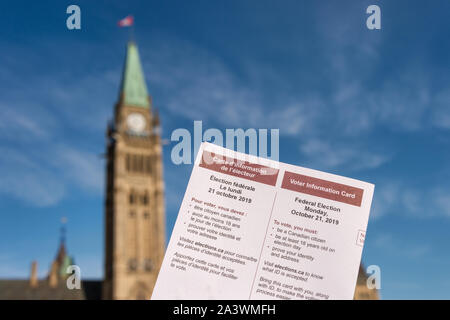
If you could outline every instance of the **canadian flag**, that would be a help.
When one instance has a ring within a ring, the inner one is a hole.
[[[133,25],[134,21],[134,19],[132,15],[130,15],[122,19],[118,22],[118,26],[121,27],[128,27]]]

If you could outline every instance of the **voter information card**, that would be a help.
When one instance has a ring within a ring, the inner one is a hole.
[[[373,184],[314,170],[282,163],[232,151],[209,143],[203,143],[200,147],[151,299],[353,299],[361,258],[374,188]]]

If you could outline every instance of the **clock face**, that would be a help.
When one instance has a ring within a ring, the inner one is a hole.
[[[144,131],[146,125],[146,121],[144,116],[142,114],[136,113],[132,113],[128,115],[127,120],[127,125],[130,130],[137,133]]]

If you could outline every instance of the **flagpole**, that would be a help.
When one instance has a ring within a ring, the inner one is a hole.
[[[134,24],[135,24],[134,20],[134,16],[131,17],[133,17],[132,19],[132,23],[130,27],[130,41],[133,42],[135,41],[134,36]]]
[[[130,42],[134,42],[134,22],[130,27],[129,38]]]

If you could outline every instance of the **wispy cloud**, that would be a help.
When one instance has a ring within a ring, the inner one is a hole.
[[[321,81],[321,72],[311,82],[321,83],[322,87],[299,87],[297,91],[285,89],[295,86],[274,69],[258,72],[261,67],[258,63],[247,62],[243,68],[231,67],[220,57],[207,49],[193,43],[174,38],[164,40],[158,39],[157,50],[142,48],[145,64],[152,90],[157,93],[160,104],[174,115],[193,120],[207,120],[219,126],[269,128],[279,128],[282,136],[299,137],[300,153],[309,163],[317,163],[324,168],[352,168],[358,170],[377,168],[395,158],[395,150],[367,148],[381,127],[390,128],[394,131],[412,132],[438,126],[447,127],[447,119],[444,105],[448,105],[449,85],[435,89],[426,64],[412,67],[408,64],[383,75],[376,70],[383,62],[379,53],[383,44],[383,36],[369,36],[358,28],[354,28],[355,18],[345,20],[339,15],[340,20],[317,28],[317,38],[323,50],[323,68],[334,75]],[[267,83],[277,83],[276,90],[271,88]],[[319,12],[333,13],[333,8]],[[334,26],[331,33],[330,26]]]
[[[382,233],[377,235],[373,242],[374,246],[379,249],[388,254],[397,256],[399,255],[405,258],[412,259],[418,259],[422,257],[432,253],[432,245],[425,243],[416,243],[412,242],[408,243],[405,243],[404,239],[399,239],[395,237],[391,234]]]
[[[60,146],[55,150],[56,154],[54,156],[54,166],[59,168],[63,175],[68,181],[72,181],[77,185],[88,190],[93,191],[98,194],[102,191],[104,171],[104,164],[99,155],[91,152],[88,152],[66,146]]]
[[[50,168],[43,166],[38,162],[29,154],[20,153],[13,149],[2,148],[1,152],[5,155],[0,158],[0,173],[2,177],[0,180],[0,192],[37,206],[46,206],[53,205],[63,198],[65,192],[65,187],[63,182],[54,174]]]
[[[0,132],[4,133],[0,142],[0,151],[3,156],[0,159],[0,192],[33,205],[42,207],[54,205],[64,198],[68,189],[74,187],[99,192],[103,183],[103,171],[100,158],[95,154],[79,149],[75,146],[65,145],[58,141],[59,128],[54,124],[56,118],[52,116],[46,117],[46,112],[36,117],[31,117],[26,113],[20,113],[12,110],[8,107],[3,107],[5,112],[0,122]]]
[[[371,218],[376,219],[381,217],[394,215],[418,219],[426,219],[440,217],[450,217],[450,188],[443,186],[434,186],[429,189],[424,189],[403,183],[397,182],[379,182],[376,187],[376,191],[374,195],[373,206],[371,213]]]
[[[75,187],[90,193],[100,194],[103,184],[103,171],[101,159],[94,154],[65,146],[49,147],[47,144],[42,147],[42,153],[37,155],[36,151],[30,152],[19,152],[10,148],[2,148],[0,150],[5,156],[0,158],[0,173],[3,177],[0,181],[0,191],[17,199],[22,200],[30,204],[42,207],[54,205],[64,198],[68,190]]]
[[[369,169],[378,167],[389,160],[389,156],[369,151],[363,146],[357,146],[357,144],[333,143],[325,140],[311,139],[302,144],[300,148],[302,152],[309,160],[311,164],[324,169],[331,169],[348,165],[353,170]]]
[[[120,74],[119,65],[117,70],[102,70],[96,73],[86,72],[79,76],[73,77],[69,67],[63,70],[55,68],[44,74],[30,73],[27,67],[27,61],[34,58],[31,53],[17,50],[17,57],[3,67],[0,76],[0,84],[4,89],[4,93],[0,98],[0,107],[2,114],[0,121],[0,149],[3,155],[0,159],[0,193],[25,202],[31,205],[43,207],[57,204],[76,188],[89,194],[100,195],[103,184],[103,162],[99,156],[104,147],[97,149],[91,142],[91,137],[95,132],[95,141],[103,142],[103,133],[107,120],[112,115],[113,102],[116,98]],[[27,78],[27,86],[23,84],[22,78]],[[26,61],[19,64],[14,60]],[[21,73],[21,79],[14,76]]]
[[[158,96],[154,103],[173,115],[191,120],[209,121],[213,125],[229,127],[279,128],[281,136],[298,138],[298,146],[291,149],[302,162],[324,169],[364,170],[378,168],[396,157],[395,149],[368,147],[381,126],[403,131],[420,130],[427,126],[449,127],[448,103],[450,90],[448,86],[433,87],[426,63],[411,69],[410,64],[391,70],[381,77],[376,68],[383,62],[380,50],[384,42],[383,33],[371,37],[354,25],[362,23],[354,14],[341,14],[344,9],[337,5],[319,5],[313,30],[320,52],[319,57],[323,70],[316,75],[309,72],[307,80],[301,77],[302,66],[295,77],[307,83],[318,83],[304,87],[297,84],[269,64],[246,59],[244,65],[234,66],[213,51],[193,42],[170,36],[152,39],[151,48],[141,43],[141,53],[151,94]],[[99,190],[102,184],[103,170],[92,147],[78,142],[72,145],[69,137],[79,132],[85,140],[95,131],[96,137],[104,128],[116,98],[120,74],[120,66],[79,73],[69,67],[63,71],[55,69],[49,73],[30,76],[28,86],[4,85],[9,89],[0,101],[4,116],[0,121],[0,134],[9,141],[1,144],[8,148],[10,141],[23,141],[25,145],[38,145],[42,154],[52,155],[49,160],[42,156],[37,159],[26,151],[24,159],[40,170],[35,170],[30,174],[24,169],[10,165],[2,170],[17,172],[17,176],[34,177],[28,182],[30,186],[36,181],[48,181],[51,188],[59,190],[53,199],[48,196],[31,197],[46,199],[42,204],[55,203],[64,196],[68,184],[89,190]],[[0,81],[19,82],[16,70],[6,68],[0,71]],[[11,184],[4,182],[3,192],[21,195]],[[87,57],[80,56],[87,69],[95,67]],[[32,97],[41,103],[32,107],[25,105]],[[20,52],[20,61],[27,61],[27,52]],[[11,61],[7,66],[21,66]],[[348,10],[360,10],[357,5]],[[292,51],[298,50],[294,43]],[[78,75],[73,78],[71,70]]]
[[[374,197],[370,216],[372,220],[373,219],[377,219],[390,213],[392,214],[400,210],[398,206],[399,204],[398,198],[399,198],[401,191],[401,186],[397,183],[381,183],[376,186],[376,192],[374,193]]]

